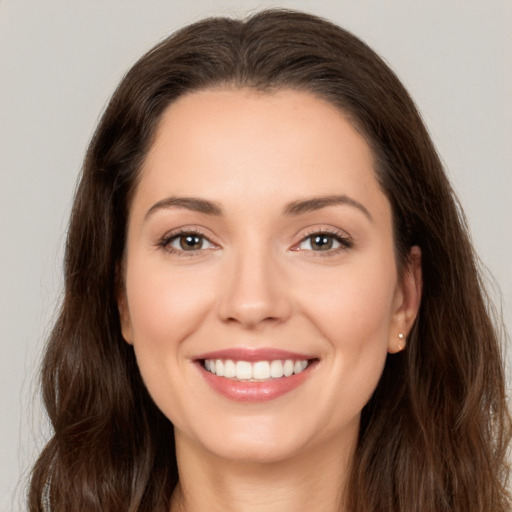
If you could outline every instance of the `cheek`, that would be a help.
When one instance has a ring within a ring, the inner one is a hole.
[[[339,343],[357,347],[371,341],[386,343],[392,316],[393,304],[396,285],[396,275],[393,263],[389,265],[382,262],[369,262],[365,260],[360,264],[342,267],[320,279],[312,279],[304,283],[304,289],[300,295],[308,298],[305,307],[310,313],[310,319],[316,323],[318,328],[324,331],[328,338]]]
[[[170,271],[170,265],[152,265],[140,262],[134,258],[127,264],[126,287],[133,339],[133,345],[140,373],[150,394],[157,405],[167,417],[177,425],[181,425],[188,406],[182,401],[187,392],[183,376],[190,372],[190,365],[186,357],[187,344],[182,342],[194,333],[205,319],[212,302],[211,288],[200,273],[188,274],[186,272]]]
[[[333,374],[340,377],[339,387],[332,392],[338,393],[340,388],[351,389],[346,398],[345,405],[355,413],[368,401],[380,378],[387,355],[390,331],[393,317],[393,307],[396,284],[396,275],[393,259],[389,264],[376,258],[372,260],[366,259],[359,264],[342,267],[331,273],[330,278],[313,280],[306,284],[310,294],[303,290],[302,297],[309,297],[308,301],[303,303],[303,310],[307,311],[308,317],[327,342],[327,350],[333,356],[327,359],[333,363]]]
[[[205,316],[205,304],[210,304],[212,299],[207,282],[200,275],[170,270],[170,266],[161,265],[153,270],[149,265],[138,265],[135,260],[132,268],[128,267],[126,285],[129,309],[135,343],[144,343],[169,345],[174,344],[187,336],[192,329],[197,325],[197,320]],[[143,267],[144,273],[137,270]]]
[[[209,313],[212,302],[212,287],[206,277],[199,272],[192,273],[171,267],[165,260],[156,263],[134,258],[127,263],[126,286],[134,349],[139,369],[149,391],[155,401],[169,417],[170,411],[179,409],[177,402],[179,393],[174,399],[169,396],[169,389],[180,389],[181,383],[179,376],[183,371],[187,371],[187,343],[183,342],[195,332]]]

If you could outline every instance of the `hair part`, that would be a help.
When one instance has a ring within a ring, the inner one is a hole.
[[[168,105],[184,94],[220,87],[247,87],[266,93],[283,89],[305,90],[339,108],[373,148],[376,176],[392,207],[397,260],[400,269],[413,245],[421,246],[424,286],[420,311],[404,353],[389,356],[379,385],[362,413],[360,436],[346,498],[350,512],[468,512],[509,510],[507,448],[511,437],[499,337],[490,315],[464,218],[426,129],[410,96],[384,61],[354,35],[327,21],[304,13],[271,9],[242,20],[211,18],[183,28],[144,55],[124,77],[104,113],[87,152],[71,216],[65,255],[65,293],[60,315],[49,339],[42,370],[43,398],[55,433],[34,467],[29,498],[30,512],[45,511],[44,495],[52,512],[83,510],[90,512],[166,512],[178,478],[172,424],[156,407],[142,382],[132,349],[121,337],[117,302],[129,204],[161,118]]]

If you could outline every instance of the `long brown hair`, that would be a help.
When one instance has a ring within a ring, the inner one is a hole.
[[[369,47],[348,32],[318,17],[291,11],[264,11],[244,20],[213,18],[185,27],[152,49],[128,72],[111,99],[88,149],[72,212],[65,255],[65,293],[60,314],[49,340],[42,370],[42,392],[54,433],[34,467],[29,497],[30,511],[76,512],[166,512],[178,478],[171,422],[155,407],[141,380],[131,346],[124,342],[120,331],[116,294],[119,285],[118,270],[124,249],[127,212],[140,170],[164,110],[174,99],[188,92],[217,86],[250,87],[265,91],[286,88],[310,92],[341,109],[374,149],[376,177],[392,206],[397,263],[401,268],[412,244],[421,246],[424,286],[420,311],[404,353],[388,357],[380,383],[362,414],[360,436],[346,495],[350,512],[504,512],[509,509],[506,454],[510,438],[510,419],[506,403],[503,362],[497,330],[490,316],[475,257],[460,208],[431,141],[411,98],[393,72]]]

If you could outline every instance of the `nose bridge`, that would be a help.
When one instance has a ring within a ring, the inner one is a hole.
[[[225,274],[223,281],[223,289],[219,313],[222,320],[236,322],[246,327],[254,327],[265,321],[282,321],[290,314],[290,303],[283,286],[284,275],[280,270],[277,256],[271,247],[271,243],[263,243],[252,236],[252,239],[232,249],[230,256],[226,261]]]

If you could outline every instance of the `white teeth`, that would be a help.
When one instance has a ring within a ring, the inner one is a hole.
[[[228,378],[232,378],[236,376],[236,370],[235,363],[231,360],[226,360],[224,364],[224,377]]]
[[[254,380],[255,379],[269,379],[270,377],[270,365],[268,361],[261,361],[253,364],[253,369],[252,371]]]
[[[283,367],[283,372],[285,377],[291,376],[293,374],[294,370],[294,362],[291,360],[285,360]]]
[[[217,359],[213,360],[206,359],[204,362],[204,368],[208,371],[219,376],[235,380],[252,381],[261,381],[285,377],[300,373],[306,369],[309,363],[308,360],[299,360],[295,361],[290,359],[284,360],[259,361],[253,363],[246,361],[238,361]]]
[[[236,366],[236,378],[239,380],[249,380],[253,378],[252,364],[250,362],[242,361],[237,361]]]
[[[283,376],[284,374],[282,361],[278,360],[273,360],[270,365],[270,369],[271,377],[275,378],[279,378]]]

